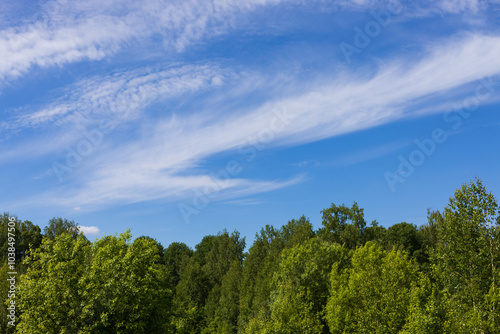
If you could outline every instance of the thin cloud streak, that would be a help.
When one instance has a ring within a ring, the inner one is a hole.
[[[487,8],[488,6],[488,1],[484,0],[429,0],[431,1],[423,0],[418,1],[404,0],[339,0],[338,4],[344,8],[358,10],[398,8],[405,8],[405,16],[428,16],[444,14],[476,13]]]
[[[411,143],[391,143],[380,146],[345,156],[341,158],[334,160],[332,164],[338,166],[344,167],[349,166],[368,161],[382,157],[392,153],[400,149],[409,145]]]
[[[225,74],[216,66],[206,65],[187,65],[168,68],[157,72],[150,72],[150,68],[121,72],[105,77],[96,77],[83,80],[67,89],[70,95],[55,102],[41,110],[17,116],[8,121],[0,123],[0,128],[4,130],[16,131],[28,128],[46,126],[54,123],[59,126],[64,125],[75,125],[86,126],[97,120],[110,119],[115,126],[119,123],[124,123],[137,118],[148,105],[156,101],[164,101],[188,93],[193,94],[208,88],[222,84]]]
[[[18,77],[35,68],[47,68],[85,61],[96,61],[108,58],[127,48],[128,43],[146,39],[155,34],[164,35],[165,47],[172,52],[182,52],[186,47],[204,39],[222,34],[238,24],[237,16],[261,7],[278,5],[282,3],[299,5],[305,2],[301,0],[208,0],[173,1],[169,0],[151,1],[105,1],[87,0],[75,2],[63,0],[46,1],[28,24],[6,28],[0,31],[0,81]],[[423,15],[434,15],[436,10],[440,13],[475,12],[485,8],[484,1],[472,0],[442,0],[427,7],[418,5],[415,10]],[[399,5],[410,6],[412,2],[362,0],[350,1],[339,1],[333,3],[343,7],[366,10],[376,8],[387,8],[395,4]],[[405,12],[404,16],[412,13],[413,9]],[[0,82],[0,88],[6,83]]]
[[[426,106],[427,98],[439,93],[446,99],[446,95],[454,96],[453,91],[487,76],[500,75],[500,65],[496,57],[500,52],[500,37],[474,35],[429,49],[428,56],[408,67],[409,60],[401,59],[387,64],[371,77],[365,77],[344,73],[336,77],[331,84],[322,86],[308,85],[308,91],[300,96],[279,98],[273,101],[263,102],[261,107],[245,112],[238,110],[221,119],[202,112],[186,116],[171,115],[166,119],[142,123],[143,132],[139,138],[132,141],[121,143],[90,158],[93,169],[83,167],[75,172],[75,182],[61,187],[43,196],[45,203],[67,206],[82,206],[93,207],[189,196],[194,190],[202,188],[215,182],[207,175],[182,176],[202,161],[214,154],[235,149],[249,144],[249,138],[255,137],[264,129],[272,128],[271,123],[277,112],[284,111],[287,121],[272,133],[273,139],[265,143],[266,148],[288,145],[296,145],[369,128],[411,117],[416,113],[422,116],[421,108]],[[236,198],[293,185],[302,180],[304,176],[299,176],[286,181],[263,181],[234,178],[221,188],[221,199]],[[426,109],[427,115],[441,110]],[[103,99],[102,104],[113,103],[110,99]],[[152,93],[144,95],[150,97],[157,95]],[[108,95],[114,96],[111,87]]]
[[[189,45],[205,37],[223,33],[231,24],[239,13],[255,10],[257,7],[278,4],[282,0],[233,0],[147,1],[136,2],[128,1],[111,1],[107,2],[89,0],[76,3],[68,1],[51,1],[41,8],[43,20],[26,25],[8,28],[0,31],[0,80],[21,76],[29,70],[35,67],[45,68],[83,61],[96,61],[114,55],[126,46],[126,42],[148,37],[156,33],[166,36],[168,42],[166,46],[173,51],[181,52]]]

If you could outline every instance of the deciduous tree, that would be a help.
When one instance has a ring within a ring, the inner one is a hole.
[[[439,242],[433,255],[434,269],[435,274],[440,278],[443,286],[443,294],[447,297],[445,301],[448,311],[448,318],[444,331],[452,333],[479,333],[491,331],[493,327],[498,329],[500,315],[498,293],[500,258],[499,207],[494,196],[487,191],[480,180],[476,180],[464,185],[455,192],[444,212],[444,219],[439,219],[437,225]]]
[[[328,301],[326,317],[331,333],[397,333],[404,327],[409,311],[411,286],[417,281],[417,266],[409,260],[406,254],[395,249],[388,253],[380,246],[369,241],[365,246],[358,248],[352,258],[351,267],[340,271],[335,265],[330,278],[330,292],[331,296]]]

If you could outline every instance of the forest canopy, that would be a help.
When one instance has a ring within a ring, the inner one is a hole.
[[[9,298],[8,233],[10,213],[4,213],[0,221],[0,288],[2,299],[0,333],[265,333],[500,333],[500,214],[497,200],[478,178],[459,187],[442,210],[428,210],[428,222],[420,227],[404,221],[386,228],[373,221],[370,225],[365,221],[364,210],[357,204],[333,204],[322,211],[322,225],[317,231],[305,216],[291,220],[280,227],[266,225],[256,235],[253,243],[246,252],[245,238],[237,232],[222,231],[205,237],[192,249],[182,242],[175,242],[166,247],[149,235],[133,239],[129,229],[116,236],[104,236],[91,243],[79,230],[77,223],[61,218],[53,218],[43,230],[34,223],[17,219],[15,248],[17,275],[16,295]],[[9,307],[14,300],[16,307],[15,326],[9,325]]]

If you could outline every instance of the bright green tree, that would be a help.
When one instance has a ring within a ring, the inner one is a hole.
[[[137,238],[136,239],[136,240],[141,239],[147,240],[147,241],[152,243],[156,245],[157,249],[158,258],[157,262],[161,264],[165,265],[165,249],[162,244],[155,239],[155,238],[148,236],[141,236]]]
[[[0,334],[9,334],[14,333],[15,327],[8,324],[9,321],[14,320],[10,318],[7,318],[10,314],[7,309],[8,305],[4,302],[8,302],[8,296],[10,292],[10,282],[6,280],[10,278],[9,272],[10,272],[8,265],[6,260],[0,266],[0,294],[1,298],[0,299],[1,303],[0,308]],[[17,324],[17,320],[15,318],[14,321],[14,324]]]
[[[369,241],[365,246],[358,248],[354,253],[350,268],[340,270],[334,265],[330,279],[330,297],[328,301],[326,317],[331,333],[398,333],[403,327],[409,313],[409,309],[412,285],[417,281],[418,271],[416,265],[408,259],[406,254],[394,249],[389,253],[380,246]]]
[[[171,303],[171,291],[169,287],[170,279],[165,265],[161,265],[157,242],[146,238],[138,238],[131,244],[131,232],[127,231],[118,236],[106,236],[94,242],[92,249],[92,260],[81,280],[82,288],[84,292],[84,307],[82,312],[83,330],[89,333],[162,333],[168,328]]]
[[[498,290],[499,281],[500,253],[499,207],[494,196],[487,191],[480,180],[476,179],[457,190],[444,211],[443,219],[438,220],[437,228],[439,241],[433,255],[434,273],[440,280],[443,287],[442,293],[445,297],[444,304],[447,310],[447,319],[443,330],[448,333],[482,333],[497,332],[500,327],[500,302]]]
[[[20,274],[25,272],[27,267],[22,261],[28,255],[30,251],[40,247],[42,240],[41,228],[29,221],[23,221],[16,218],[14,229],[9,229],[9,224],[11,215],[5,212],[0,218],[0,307],[0,334],[9,333],[13,332],[14,328],[8,326],[7,309],[5,302],[8,297],[8,291],[10,287],[7,280],[9,277],[7,273],[14,271]],[[8,248],[12,246],[15,248],[15,270],[10,270],[7,261]],[[9,235],[11,238],[9,241]]]
[[[21,314],[17,328],[18,333],[34,334],[67,333],[76,333],[83,327],[82,314],[86,292],[82,285],[81,280],[88,269],[91,260],[92,246],[90,242],[81,236],[73,238],[68,234],[63,234],[54,239],[44,239],[41,247],[31,253],[26,262],[29,266],[28,271],[21,278],[18,285],[17,302]]]
[[[46,238],[40,248],[32,252],[27,260],[30,267],[25,275],[21,276],[18,288],[18,305],[21,312],[18,333],[160,333],[167,331],[170,292],[167,286],[169,279],[164,266],[158,264],[158,250],[155,243],[145,239],[137,239],[134,243],[130,243],[131,235],[128,231],[118,237],[107,236],[91,244],[87,239],[80,235],[75,237],[68,233],[63,233],[52,239]]]
[[[425,273],[420,273],[419,281],[414,283],[411,289],[410,296],[410,300],[408,316],[404,327],[401,333],[404,334],[418,334],[439,333],[443,333],[443,328],[445,309],[442,301],[444,296],[440,293],[439,285]]]

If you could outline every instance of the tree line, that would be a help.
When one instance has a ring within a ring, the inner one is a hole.
[[[305,216],[291,220],[280,228],[265,225],[246,252],[245,240],[237,231],[205,236],[193,249],[180,242],[174,242],[165,248],[152,237],[144,236],[134,239],[128,230],[119,235],[103,237],[93,242],[86,239],[73,221],[55,218],[43,229],[29,221],[18,221],[16,229],[16,258],[19,275],[16,290],[17,323],[15,328],[7,324],[7,250],[8,246],[7,229],[9,214],[5,212],[1,219],[0,250],[0,288],[2,299],[0,333],[294,333],[500,333],[500,213],[497,201],[478,178],[458,188],[442,211],[428,211],[428,222],[420,227],[404,222],[385,228],[375,221],[367,225],[363,209],[357,205],[334,204],[322,211],[322,227],[316,230]]]

